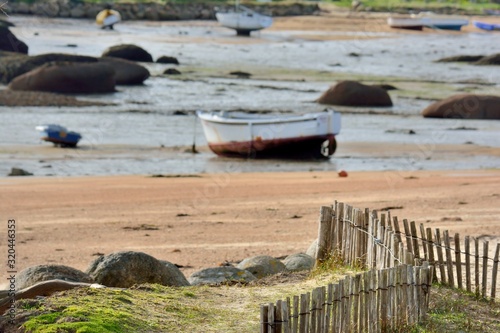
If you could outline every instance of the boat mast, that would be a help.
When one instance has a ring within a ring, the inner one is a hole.
[[[235,0],[235,11],[237,12],[239,8],[239,0]]]

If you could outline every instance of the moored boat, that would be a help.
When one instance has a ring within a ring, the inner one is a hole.
[[[411,15],[411,17],[389,17],[387,21],[388,25],[392,28],[408,29],[415,30],[421,30],[425,27],[429,28],[447,30],[454,30],[459,31],[464,26],[469,25],[469,20],[455,17],[442,16],[429,13],[421,13],[417,15]]]
[[[478,28],[483,30],[490,31],[500,31],[500,24],[495,24],[477,21],[473,21],[473,25]]]
[[[388,25],[392,28],[401,29],[418,30],[422,30],[424,26],[424,24],[420,18],[411,18],[413,17],[405,18],[389,17],[387,21]]]
[[[469,24],[469,20],[457,18],[439,17],[422,17],[422,21],[425,27],[436,29],[460,31],[463,26],[467,26]]]
[[[51,124],[36,126],[37,131],[41,132],[40,138],[45,141],[50,142],[57,146],[58,145],[62,147],[76,147],[77,144],[82,137],[80,133],[69,131],[64,127],[60,125]]]
[[[103,29],[113,29],[114,24],[115,24],[121,21],[121,16],[119,12],[118,11],[107,8],[98,13],[96,17],[96,23]]]
[[[298,115],[260,115],[237,112],[212,112],[198,111],[197,115],[201,121],[206,139],[211,150],[217,155],[229,157],[258,158],[312,158],[327,159],[336,151],[336,136],[341,130],[340,114],[330,110],[326,112]]]
[[[249,36],[251,32],[267,28],[271,26],[273,22],[272,17],[258,13],[246,7],[240,5],[237,0],[234,9],[226,12],[223,12],[216,9],[216,13],[215,15],[218,22],[225,27],[236,30],[237,35]]]

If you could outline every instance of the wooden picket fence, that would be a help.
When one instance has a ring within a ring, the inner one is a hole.
[[[432,281],[476,293],[477,295],[494,301],[498,290],[498,267],[500,251],[500,243],[497,243],[493,253],[489,253],[489,243],[467,235],[462,241],[460,235],[456,233],[451,237],[449,231],[445,230],[441,232],[439,228],[432,229],[421,224],[417,226],[415,222],[404,219],[402,229],[397,217],[391,218],[390,213],[378,215],[376,211],[366,209],[362,211],[345,204],[336,202],[333,207],[322,207],[320,213],[319,241],[317,258],[320,262],[329,256],[335,251],[339,251],[345,264],[350,265],[356,265],[369,269],[381,269],[401,264],[419,265],[426,260],[434,269]]]
[[[468,236],[461,242],[460,235],[455,234],[452,242],[448,232],[419,226],[420,236],[415,223],[403,219],[403,230],[396,216],[391,218],[390,213],[380,215],[375,211],[357,209],[343,203],[336,202],[333,206],[321,206],[318,233],[317,265],[335,255],[347,266],[361,267],[369,271],[345,279],[337,284],[315,289],[312,293],[293,297],[293,303],[288,299],[261,306],[261,332],[298,332],[302,333],[353,332],[382,332],[423,321],[427,310],[431,283],[437,282],[469,291],[494,301],[496,296],[500,244],[496,245],[493,258],[489,257],[489,242]]]
[[[348,276],[336,284],[330,284],[326,287],[319,287],[308,293],[293,297],[293,304],[289,298],[261,306],[261,332],[311,333],[342,332],[385,332],[389,329],[419,322],[425,319],[429,300],[429,292],[432,281],[432,268],[427,265],[416,267],[409,265],[399,265],[399,266],[376,271],[372,270],[353,276]]]

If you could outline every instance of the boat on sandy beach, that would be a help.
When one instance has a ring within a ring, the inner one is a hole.
[[[272,17],[258,13],[255,11],[241,5],[236,0],[234,9],[224,12],[217,10],[216,8],[216,20],[223,26],[237,31],[237,35],[249,36],[251,32],[267,28],[271,26],[273,22]]]
[[[388,25],[392,28],[401,29],[418,30],[422,30],[424,26],[424,25],[421,18],[406,17],[402,18],[393,17],[389,17],[387,20]]]
[[[392,28],[406,29],[415,30],[421,30],[425,27],[434,29],[451,30],[459,31],[464,26],[468,25],[469,21],[465,19],[460,18],[437,15],[430,13],[421,13],[417,15],[411,15],[411,17],[389,17],[387,21],[388,25]]]
[[[114,24],[115,24],[121,21],[121,16],[119,12],[115,10],[109,9],[104,9],[97,14],[96,19],[96,23],[103,29],[113,29]]]
[[[482,30],[491,31],[500,31],[500,24],[495,24],[477,21],[473,21],[473,25],[478,28]]]
[[[459,18],[443,17],[436,16],[436,17],[431,16],[429,17],[422,17],[422,21],[425,27],[436,29],[460,31],[463,26],[467,26],[469,24],[469,20]]]
[[[64,127],[60,125],[51,124],[36,126],[37,131],[41,132],[41,140],[51,142],[56,146],[67,147],[76,147],[77,144],[82,137],[80,133],[69,131]]]
[[[335,136],[340,133],[341,123],[340,114],[331,110],[326,112],[298,115],[271,115],[253,114],[238,112],[212,112],[198,111],[197,116],[201,121],[206,139],[211,150],[217,155],[229,157],[258,158],[294,158],[327,159],[336,151],[336,141]]]

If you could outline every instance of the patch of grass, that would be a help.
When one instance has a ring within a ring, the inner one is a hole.
[[[472,333],[493,332],[500,332],[500,304],[487,301],[472,293],[439,285],[433,285],[431,292],[429,309],[427,321],[407,332],[437,333],[440,332],[468,332]]]
[[[320,277],[324,275],[329,275],[333,274],[337,276],[342,276],[355,274],[363,271],[362,265],[360,261],[350,266],[346,265],[344,261],[339,252],[335,252],[329,256],[318,265],[314,269],[311,273],[311,277]]]
[[[28,332],[38,333],[87,332],[111,332],[115,333],[126,332],[170,332],[177,331],[180,326],[189,331],[195,331],[204,325],[231,315],[226,311],[219,309],[212,304],[197,301],[200,293],[204,293],[204,288],[170,288],[157,285],[153,285],[145,290],[137,289],[124,290],[83,288],[64,292],[44,300],[44,309],[43,313],[31,317],[21,326]],[[30,309],[23,309],[22,312],[30,312]]]
[[[44,299],[34,301],[26,306],[21,306],[23,301],[18,302],[18,320],[26,320],[22,326],[26,332],[36,333],[123,332],[151,333],[162,332],[236,332],[243,333],[258,332],[260,324],[260,305],[311,292],[314,288],[336,282],[348,275],[357,274],[359,268],[344,268],[339,256],[333,256],[317,267],[313,272],[285,273],[275,275],[246,284],[212,286],[168,287],[155,284],[140,285],[126,290],[106,288],[102,289],[81,288],[63,292]],[[419,325],[398,327],[390,332],[408,333],[475,332],[500,332],[500,305],[486,301],[473,294],[441,286],[436,284],[431,290],[431,300],[427,320]]]
[[[438,1],[422,0],[417,1],[413,0],[402,1],[398,0],[364,0],[362,1],[364,8],[369,8],[374,11],[392,11],[405,10],[436,11],[447,9],[456,9],[471,14],[482,14],[484,9],[499,9],[500,5],[493,3],[488,0],[477,0],[475,3],[468,0],[442,0]],[[340,0],[334,2],[336,6],[350,8],[352,3],[350,0]]]
[[[312,275],[306,272],[280,274],[246,285],[196,286],[176,288],[153,284],[141,285],[125,290],[107,288],[101,289],[81,288],[62,292],[42,300],[37,300],[37,305],[18,307],[18,317],[26,320],[22,326],[26,332],[37,333],[101,332],[105,333],[142,332],[233,332],[247,333],[259,331],[260,305],[312,291],[315,287],[326,285],[343,277],[343,271],[339,273],[325,270],[324,274]]]

